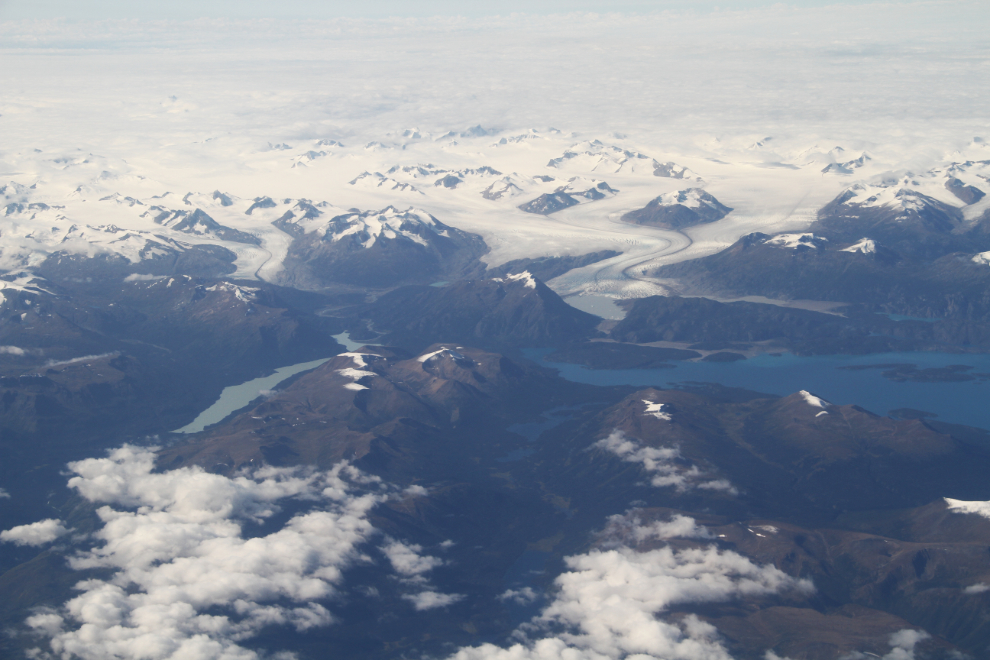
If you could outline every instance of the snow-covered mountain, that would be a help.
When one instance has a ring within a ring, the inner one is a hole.
[[[685,190],[681,190],[663,194],[650,201],[644,208],[627,213],[621,218],[625,221],[636,224],[654,226],[669,229],[680,229],[698,224],[714,222],[722,219],[733,210],[719,202],[716,198],[701,188],[690,188]]]
[[[613,174],[643,174],[676,179],[700,179],[691,171],[672,162],[662,162],[638,152],[629,150],[615,145],[607,145],[596,139],[577,144],[568,149],[560,156],[552,159],[548,162],[547,167],[568,171]]]
[[[555,188],[553,192],[544,194],[518,207],[525,212],[543,215],[549,215],[560,210],[581,204],[601,200],[620,192],[609,186],[607,182],[587,179],[580,177],[571,177],[566,184]]]
[[[427,212],[410,207],[402,211],[392,206],[376,211],[351,210],[331,217],[320,208],[306,202],[297,204],[275,223],[294,234],[295,238],[289,249],[284,271],[279,277],[280,282],[304,288],[322,288],[335,283],[379,287],[410,283],[429,283],[443,277],[456,277],[478,272],[483,267],[478,260],[488,249],[479,237],[445,225]]]
[[[826,203],[846,191],[842,215],[859,214],[855,209],[899,208],[909,215],[925,206],[955,217],[951,232],[964,232],[990,205],[982,195],[990,174],[985,161],[974,157],[980,144],[917,175],[889,170],[899,162],[877,149],[823,142],[808,147],[792,140],[756,135],[699,141],[697,150],[668,151],[618,135],[584,136],[557,130],[457,130],[432,132],[418,128],[341,142],[332,138],[273,139],[246,149],[238,157],[248,178],[198,179],[191,185],[161,183],[161,174],[110,157],[90,154],[23,153],[13,161],[22,172],[0,189],[0,214],[8,223],[0,232],[0,264],[15,269],[42,262],[53,252],[90,260],[99,255],[118,255],[130,269],[120,274],[163,272],[165,262],[176,264],[192,248],[197,271],[285,283],[294,277],[286,271],[290,245],[323,233],[329,218],[345,215],[348,209],[405,209],[411,204],[456,229],[482,237],[492,250],[487,259],[493,267],[508,261],[617,250],[658,265],[665,260],[698,258],[755,230],[771,235],[809,231],[833,239],[832,234],[810,226]],[[593,287],[610,295],[635,296],[660,290],[646,281],[630,281],[611,265],[588,266],[554,285],[569,293]],[[531,214],[549,214],[595,202],[574,211],[582,221],[569,227],[566,241],[556,234],[561,228],[533,224]],[[672,245],[653,229],[703,224],[703,238],[685,248]],[[894,247],[888,236],[871,236],[859,220],[834,243],[838,249],[865,238]],[[618,228],[611,218],[640,203],[669,218],[633,219],[644,207],[625,217],[638,226]],[[380,236],[371,228],[361,226],[352,233]],[[693,183],[705,179],[704,190]]]

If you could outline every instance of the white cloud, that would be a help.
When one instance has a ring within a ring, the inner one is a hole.
[[[5,489],[1,488],[0,489],[0,499],[2,499],[7,498],[7,499],[11,498],[11,496]]]
[[[552,658],[566,658],[570,660],[617,660],[621,658],[662,658],[666,660],[729,660],[730,656],[721,643],[715,628],[692,615],[677,622],[662,621],[658,616],[675,604],[719,602],[735,598],[761,596],[790,590],[806,594],[814,590],[811,581],[794,579],[772,566],[759,566],[741,555],[711,546],[674,551],[670,546],[641,553],[626,547],[593,551],[566,559],[568,571],[557,577],[557,596],[527,628],[531,632],[556,633],[503,648],[490,644],[461,649],[451,657],[457,660],[548,660]],[[677,520],[677,526],[688,527]]]
[[[889,642],[892,649],[880,659],[883,660],[915,660],[915,646],[920,642],[930,638],[930,634],[921,630],[903,629],[890,635]],[[854,652],[839,659],[842,660],[866,660],[879,657],[874,654],[867,654],[859,652]]]
[[[40,546],[51,542],[68,532],[61,521],[56,519],[47,519],[42,521],[16,527],[0,532],[0,542],[7,542],[22,546]],[[4,491],[0,490],[0,496],[10,497]]]
[[[611,516],[604,532],[604,537],[619,542],[632,541],[638,543],[651,539],[664,540],[674,538],[711,538],[710,534],[706,528],[697,524],[693,518],[676,513],[669,521],[655,521],[644,524],[637,512],[633,511],[624,515],[620,514]]]
[[[5,354],[21,356],[26,354],[28,352],[23,349],[19,347],[10,345],[0,345],[0,354]]]
[[[124,282],[146,281],[153,281],[165,278],[164,276],[160,276],[145,274],[132,273],[128,275],[124,278]]]
[[[124,446],[104,458],[72,462],[69,485],[91,502],[105,504],[96,511],[104,525],[92,535],[98,544],[69,558],[74,569],[99,568],[110,570],[110,578],[84,580],[76,586],[81,593],[58,609],[37,613],[26,623],[49,637],[50,651],[59,656],[84,658],[254,658],[255,654],[237,644],[265,625],[287,625],[301,631],[332,623],[333,617],[321,602],[337,594],[345,568],[364,558],[358,548],[376,532],[367,517],[369,510],[385,497],[378,481],[341,462],[331,470],[264,468],[230,478],[190,467],[155,474],[153,449]],[[245,538],[242,528],[270,517],[289,499],[309,509],[292,516],[283,527],[266,535]]]
[[[640,463],[645,471],[651,474],[650,483],[656,487],[674,487],[680,492],[685,492],[693,488],[722,491],[735,496],[738,492],[727,479],[712,479],[696,466],[685,467],[677,461],[681,456],[679,449],[672,447],[649,447],[626,437],[622,431],[615,430],[607,437],[595,443],[593,447],[605,450],[628,462]]]
[[[430,556],[421,555],[422,546],[393,541],[382,548],[396,572],[407,577],[419,577],[445,562],[441,559]]]
[[[497,596],[499,600],[512,602],[520,605],[524,605],[532,602],[539,598],[539,594],[530,587],[524,587],[517,590],[510,589]]]
[[[966,514],[978,515],[983,517],[990,518],[990,501],[966,501],[944,498],[949,510],[957,513]]]
[[[98,360],[109,357],[114,357],[119,353],[113,352],[108,353],[84,356],[63,360],[50,360],[44,366],[49,368],[53,367],[62,366]]]
[[[983,593],[990,591],[990,585],[983,583],[977,583],[966,587],[962,592],[967,595],[975,595]]]
[[[402,597],[411,602],[417,611],[422,611],[444,607],[463,600],[464,596],[459,594],[446,594],[433,591],[425,591],[414,594],[407,594]]]

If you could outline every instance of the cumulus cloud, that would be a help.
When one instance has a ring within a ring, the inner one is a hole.
[[[421,590],[416,593],[403,594],[402,598],[412,603],[416,611],[423,611],[447,606],[464,599],[462,594],[446,594],[434,590],[425,575],[434,569],[446,563],[443,559],[421,554],[423,550],[422,546],[389,539],[381,548],[403,583],[414,586]]]
[[[59,657],[100,658],[254,658],[255,654],[237,644],[265,625],[289,625],[300,631],[333,623],[333,616],[322,603],[337,594],[345,568],[364,559],[358,547],[376,532],[367,517],[369,510],[386,496],[379,482],[343,462],[329,471],[265,467],[230,478],[208,473],[197,467],[155,473],[153,449],[124,446],[106,457],[70,463],[70,486],[91,502],[103,505],[96,512],[104,525],[93,534],[96,545],[69,558],[73,569],[109,569],[110,578],[84,580],[75,586],[80,593],[56,610],[40,611],[27,620],[28,626],[49,637],[50,652]],[[305,510],[291,517],[279,530],[246,539],[242,527],[271,518],[289,500]]]
[[[706,528],[697,524],[693,518],[676,513],[669,521],[654,521],[644,524],[638,512],[634,511],[630,513],[614,515],[610,517],[604,533],[604,537],[618,543],[631,541],[637,543],[653,539],[662,540],[674,538],[711,538],[710,534]]]
[[[909,629],[903,629],[890,635],[889,642],[892,649],[880,659],[883,660],[916,660],[915,646],[920,642],[930,638],[930,634],[924,631]],[[859,652],[855,652],[841,658],[840,660],[868,660],[868,658],[878,658],[875,654],[867,654]]]
[[[792,660],[788,657],[780,656],[773,651],[768,649],[764,656],[764,660]]]
[[[438,608],[445,607],[462,600],[465,596],[458,594],[446,594],[433,591],[425,591],[414,594],[407,594],[402,597],[411,602],[417,611],[423,611]]]
[[[696,466],[685,467],[677,462],[681,455],[679,449],[671,447],[652,447],[646,446],[633,439],[627,438],[622,431],[615,430],[606,438],[597,442],[592,446],[615,454],[624,461],[641,464],[644,470],[651,474],[650,483],[656,487],[674,487],[680,492],[685,492],[693,488],[722,491],[734,495],[739,493],[727,479],[712,479]]]
[[[557,596],[527,628],[543,633],[543,638],[518,643],[508,648],[488,644],[459,650],[452,658],[459,660],[541,660],[555,658],[574,660],[616,660],[629,657],[675,660],[729,660],[730,656],[721,643],[716,628],[692,615],[677,622],[662,621],[658,616],[675,605],[689,603],[723,602],[733,598],[761,596],[789,590],[804,593],[814,591],[810,581],[792,578],[773,566],[761,566],[738,554],[709,546],[676,550],[666,547],[641,553],[625,547],[590,552],[566,558],[568,571],[556,578]],[[677,521],[676,525],[687,528],[685,523]]]
[[[8,498],[9,499],[11,497],[9,493],[4,489],[0,487],[0,499]]]
[[[404,543],[397,541],[393,541],[385,545],[382,549],[396,572],[403,576],[410,578],[421,578],[423,574],[444,563],[441,559],[426,555],[421,555],[422,547],[418,545]]]
[[[990,501],[965,501],[948,498],[944,498],[949,510],[956,513],[978,515],[983,517],[990,518]]]
[[[162,279],[165,277],[163,276],[144,274],[133,273],[128,275],[124,278],[124,282],[147,281],[152,281]]]
[[[39,546],[47,544],[64,535],[68,532],[61,521],[56,519],[48,519],[34,523],[20,526],[0,532],[0,542],[7,542],[22,546]],[[0,496],[10,497],[4,491],[0,491]]]
[[[16,346],[8,345],[0,345],[0,354],[5,354],[21,356],[26,354],[28,352],[24,349]]]
[[[963,591],[963,593],[969,595],[975,595],[983,593],[990,591],[990,585],[983,583],[977,583],[966,587]]]
[[[528,604],[535,601],[540,595],[530,587],[524,587],[517,590],[509,589],[499,595],[498,599],[502,601],[510,601],[516,604],[523,605]]]

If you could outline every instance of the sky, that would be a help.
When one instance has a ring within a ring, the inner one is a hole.
[[[80,20],[118,18],[141,19],[188,19],[205,17],[248,18],[362,18],[455,16],[475,17],[516,13],[547,14],[578,12],[610,13],[614,12],[647,13],[666,11],[707,13],[717,10],[749,9],[781,4],[797,7],[864,4],[845,0],[794,0],[785,3],[769,2],[765,0],[708,0],[686,3],[674,0],[546,0],[503,0],[496,3],[486,0],[380,0],[373,2],[356,2],[352,0],[206,0],[172,0],[168,2],[135,2],[131,0],[0,0],[0,20],[63,18]]]

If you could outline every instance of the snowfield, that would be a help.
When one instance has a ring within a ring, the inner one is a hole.
[[[5,154],[6,161],[22,172],[0,188],[0,212],[5,222],[0,237],[0,268],[11,273],[29,271],[53,252],[88,255],[113,251],[132,263],[197,244],[219,245],[237,254],[235,278],[276,282],[293,237],[273,222],[291,223],[304,233],[333,231],[333,240],[352,233],[368,233],[368,248],[382,232],[423,239],[400,228],[399,215],[429,219],[483,236],[492,251],[485,257],[490,266],[525,257],[576,255],[610,248],[622,255],[567,273],[549,284],[562,295],[597,294],[620,299],[665,293],[665,287],[645,274],[658,266],[712,254],[757,231],[777,236],[768,242],[791,248],[811,239],[799,232],[813,221],[819,209],[845,190],[848,204],[910,209],[925,203],[922,195],[962,209],[968,219],[990,205],[985,198],[968,205],[946,187],[947,180],[990,189],[990,165],[978,162],[943,162],[922,173],[892,177],[877,156],[864,162],[854,175],[823,175],[820,160],[795,154],[786,167],[727,159],[736,154],[723,154],[722,162],[653,150],[649,162],[675,159],[701,174],[693,180],[656,175],[652,167],[608,166],[608,179],[601,179],[603,158],[619,154],[636,164],[639,152],[609,151],[595,138],[600,157],[547,158],[556,153],[570,154],[589,145],[570,133],[529,131],[533,139],[501,142],[489,134],[451,139],[419,133],[415,140],[387,134],[372,147],[339,145],[308,162],[303,186],[296,165],[324,141],[313,138],[242,153],[240,166],[265,173],[267,186],[255,188],[250,180],[222,187],[225,177],[203,180],[176,168],[145,170],[117,157],[87,155],[73,159],[55,152]],[[658,197],[672,204],[699,205],[695,188],[703,189],[734,209],[725,219],[679,232],[622,223],[618,218]],[[522,211],[518,204],[555,191],[574,195],[579,204],[544,216]],[[308,190],[303,197],[284,197],[280,193],[290,188]],[[327,228],[334,217],[346,218],[347,227]],[[773,154],[774,162],[784,162],[787,154]],[[581,192],[601,190],[605,193],[581,197]]]
[[[484,237],[491,266],[515,259],[617,250],[622,255],[567,273],[549,284],[560,293],[629,298],[666,292],[663,283],[646,275],[658,266],[717,253],[747,233],[801,234],[823,206],[848,189],[857,203],[912,205],[920,194],[961,209],[968,220],[990,209],[990,196],[965,202],[961,197],[990,189],[990,147],[982,136],[990,87],[973,79],[986,49],[980,22],[964,3],[945,6],[919,5],[894,17],[878,6],[624,16],[562,15],[453,22],[437,20],[271,22],[101,23],[98,31],[67,22],[0,23],[0,47],[6,48],[0,116],[0,269],[7,279],[32,271],[51,253],[119,254],[132,263],[198,245],[221,246],[236,254],[234,278],[278,282],[293,236],[272,223],[291,211],[293,224],[307,233],[326,230],[328,220],[347,213],[364,224],[382,209],[422,212],[440,222]],[[700,188],[734,210],[724,219],[678,232],[623,224],[618,218],[663,194],[674,198],[690,188]],[[519,206],[562,189],[580,203],[545,216],[523,212]],[[843,24],[865,26],[892,20],[881,48],[874,31],[850,31],[840,47],[825,27],[841,17]],[[931,28],[954,16],[972,29],[951,34]],[[603,181],[613,193],[580,196]],[[800,34],[800,44],[780,41],[780,34]]]

